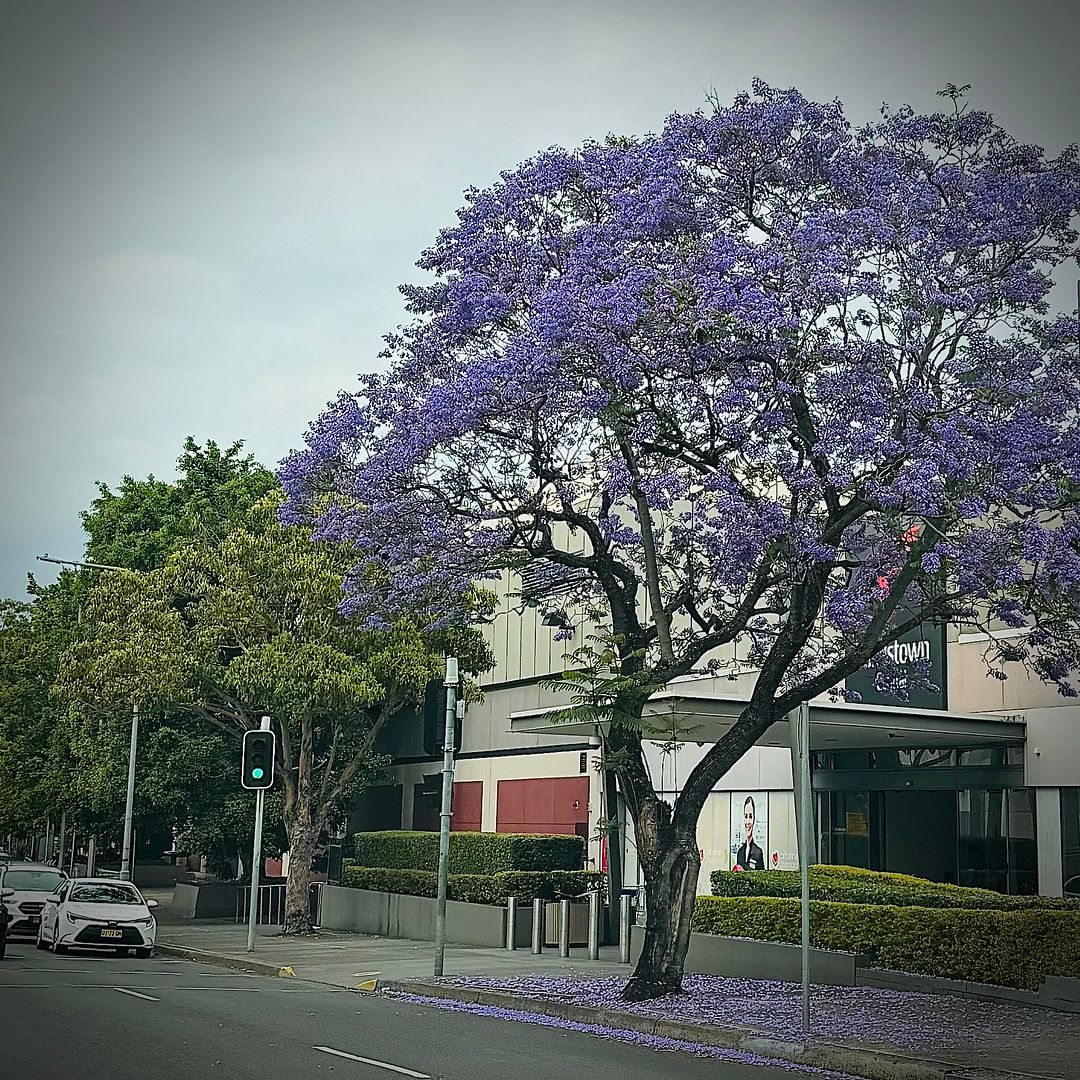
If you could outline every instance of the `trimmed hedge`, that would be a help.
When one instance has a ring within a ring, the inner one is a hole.
[[[463,832],[451,832],[450,837],[450,873],[455,874],[488,875],[512,871],[580,871],[585,859],[584,841],[578,835],[557,835]],[[384,831],[356,833],[353,838],[353,861],[360,866],[436,872],[438,864],[439,834],[435,832]]]
[[[818,948],[854,952],[869,956],[874,967],[1035,990],[1044,975],[1080,977],[1080,912],[1055,910],[985,910],[811,901],[811,944]],[[692,927],[697,932],[795,944],[800,943],[800,902],[787,897],[697,898]]]
[[[810,867],[811,899],[855,904],[1012,911],[1035,910],[1080,910],[1080,900],[1033,896],[1008,895],[989,890],[939,883],[907,875],[872,871],[855,867],[821,865]],[[750,872],[714,871],[710,877],[713,895],[727,897],[798,897],[800,893],[799,871],[754,871]]]
[[[604,874],[595,872],[553,870],[549,871],[503,871],[488,875],[464,874],[449,874],[447,898],[467,902],[494,905],[504,904],[508,896],[516,896],[521,903],[531,902],[535,898],[550,900],[576,897],[590,890],[604,887]],[[343,867],[342,884],[348,887],[428,897],[437,896],[437,871],[364,867],[348,861]]]

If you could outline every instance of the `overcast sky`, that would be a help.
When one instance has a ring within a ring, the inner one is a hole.
[[[854,120],[872,119],[883,100],[932,110],[945,83],[972,83],[975,104],[992,110],[1016,136],[1056,152],[1080,136],[1079,10],[1076,4],[871,0],[714,2],[402,0],[340,2],[0,0],[0,596],[24,596],[26,571],[54,580],[39,552],[78,558],[85,542],[77,519],[101,480],[114,486],[124,474],[172,478],[184,437],[242,440],[261,461],[276,465],[331,396],[376,365],[381,335],[403,321],[398,283],[417,279],[414,260],[460,205],[463,188],[485,184],[540,148],[659,129],[668,113],[698,109],[710,87],[727,100],[758,76],[819,99],[841,98]]]

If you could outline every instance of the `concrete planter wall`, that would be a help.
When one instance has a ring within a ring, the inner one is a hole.
[[[426,941],[434,940],[437,901],[432,898],[328,885],[323,889],[321,923],[323,928]],[[447,901],[446,939],[454,943],[493,947],[505,946],[506,907]],[[527,948],[531,942],[532,906],[522,905],[518,910],[515,938],[519,948]]]
[[[686,973],[797,982],[801,980],[801,948],[793,945],[697,933],[691,933],[685,968]],[[812,982],[827,985],[856,986],[856,969],[862,966],[862,959],[855,954],[812,949],[810,970]],[[632,926],[631,931],[631,957],[635,963],[640,955],[644,939],[644,927]]]

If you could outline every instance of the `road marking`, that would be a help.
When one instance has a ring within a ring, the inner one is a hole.
[[[216,986],[198,986],[186,987],[176,987],[168,988],[174,991],[220,992],[261,992],[260,988],[248,987],[237,988]]]
[[[143,994],[126,988],[112,986],[115,991],[148,1001],[159,1002],[161,998],[158,998]]]
[[[351,977],[358,978],[376,978],[381,973],[378,971],[363,971],[361,972],[352,973]]]
[[[314,1049],[333,1055],[384,1069],[421,1080],[431,1080],[429,1075],[391,1064],[355,1055],[336,1049],[324,1046],[315,1046]]]

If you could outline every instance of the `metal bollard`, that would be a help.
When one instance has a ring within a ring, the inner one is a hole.
[[[508,896],[507,901],[506,938],[505,944],[507,951],[516,951],[517,901],[517,896]]]
[[[599,960],[601,895],[599,891],[594,890],[589,892],[588,897],[589,910],[588,915],[588,956],[590,960]]]
[[[619,934],[620,962],[626,964],[630,963],[631,943],[631,896],[625,893],[620,896],[620,930]]]
[[[533,902],[532,947],[532,954],[542,954],[544,942],[545,900],[536,897]]]
[[[559,951],[560,957],[565,958],[570,957],[570,929],[571,901],[563,899],[559,903]]]

